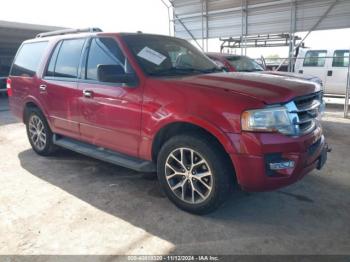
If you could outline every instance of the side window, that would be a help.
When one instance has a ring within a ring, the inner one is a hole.
[[[47,46],[49,42],[41,42],[29,43],[23,44],[18,53],[13,64],[12,69],[10,75],[15,76],[23,76],[30,77],[34,76],[38,68]]]
[[[332,65],[334,67],[348,67],[349,65],[349,50],[336,50],[334,53],[334,55]]]
[[[57,58],[58,53],[60,49],[62,42],[59,42],[56,46],[54,51],[51,56],[48,68],[46,74],[46,76],[54,76],[54,72]]]
[[[85,39],[71,39],[69,40],[63,40],[62,43],[58,44],[55,49],[51,57],[46,75],[47,76],[59,77],[72,78],[77,78],[80,59],[84,43],[85,43]]]
[[[110,68],[119,69],[120,74],[132,73],[132,70],[126,58],[123,54],[117,43],[114,39],[110,38],[99,38],[92,38],[90,48],[87,60],[85,78],[89,80],[93,80],[98,81],[98,66],[105,66]]]
[[[327,51],[325,50],[321,50],[319,51],[309,51],[306,53],[304,61],[303,66],[308,67],[323,67],[325,64],[327,53]]]

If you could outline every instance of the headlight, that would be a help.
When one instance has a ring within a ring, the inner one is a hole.
[[[251,110],[243,112],[241,119],[242,130],[247,131],[270,132],[279,132],[283,134],[290,135],[294,134],[294,127],[288,113],[287,109],[284,107],[273,107],[269,108],[256,110]]]

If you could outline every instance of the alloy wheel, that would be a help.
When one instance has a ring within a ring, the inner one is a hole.
[[[29,120],[29,129],[28,127],[29,135],[30,139],[35,147],[39,150],[41,151],[45,148],[47,140],[46,141],[47,138],[44,124],[42,120],[36,115],[32,115]]]
[[[182,201],[192,204],[199,204],[206,200],[210,195],[213,185],[213,176],[208,163],[199,153],[192,149],[181,147],[183,148],[178,148],[172,151],[167,158],[165,166],[165,174],[168,185],[174,194]]]

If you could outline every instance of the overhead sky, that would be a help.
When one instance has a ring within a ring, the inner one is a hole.
[[[105,31],[124,32],[135,32],[139,30],[147,33],[168,34],[169,30],[167,9],[160,0],[54,0],[8,0],[6,1],[1,1],[1,20],[11,21],[76,28],[91,27],[99,27]],[[350,29],[344,30],[337,30],[313,32],[307,40],[306,45],[313,48],[326,48],[333,47],[350,48]],[[287,48],[265,48],[263,49],[252,49],[248,50],[248,55],[255,57],[260,57],[260,55],[277,54],[281,56],[287,56]],[[210,51],[218,51],[220,42],[211,40]]]

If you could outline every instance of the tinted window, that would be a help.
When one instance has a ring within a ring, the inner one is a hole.
[[[333,67],[348,67],[349,65],[349,50],[338,50],[334,52],[334,56],[332,64]]]
[[[81,54],[85,40],[86,39],[74,39],[70,40],[64,40],[61,45],[56,47],[56,49],[59,48],[58,55],[55,63],[50,61],[49,68],[48,72],[50,72],[51,76],[60,77],[72,78],[76,78],[78,74],[78,70]],[[52,54],[51,60],[55,61],[55,54]],[[57,51],[55,49],[54,53]]]
[[[23,44],[18,53],[12,67],[11,75],[16,76],[27,76],[31,77],[35,75],[36,71],[37,71],[41,60],[48,44],[48,42],[37,42],[35,43],[31,43]]]
[[[60,47],[62,43],[61,41],[55,48],[55,49],[51,56],[49,65],[47,71],[46,76],[54,76],[54,71],[56,63],[58,53],[60,49]]]
[[[98,80],[97,73],[97,69],[99,65],[118,65],[122,67],[125,73],[131,73],[132,70],[127,60],[120,49],[117,43],[114,39],[110,38],[93,38],[91,42],[90,49],[87,62],[86,79],[93,80]]]
[[[307,67],[323,67],[325,64],[326,57],[327,53],[327,51],[323,50],[319,51],[309,51],[306,53],[303,65]]]

